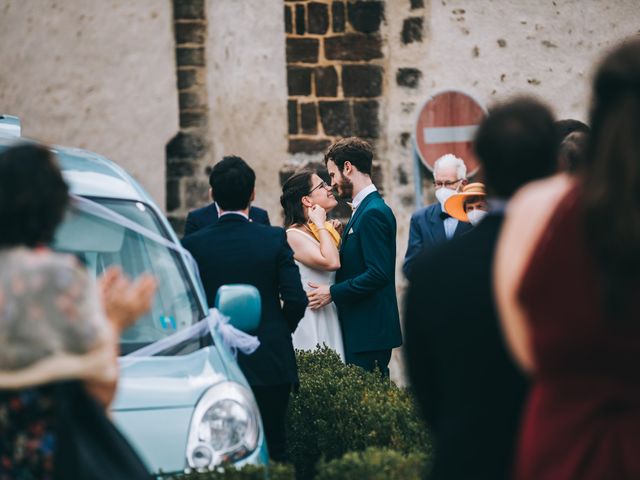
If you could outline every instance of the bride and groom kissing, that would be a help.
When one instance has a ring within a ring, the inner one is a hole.
[[[345,362],[372,371],[377,367],[386,376],[392,348],[400,346],[402,342],[395,286],[396,234],[396,219],[371,180],[373,150],[366,141],[353,137],[338,141],[330,147],[324,159],[332,183],[328,186],[314,171],[306,170],[295,173],[284,183],[281,203],[284,209],[287,240],[292,249],[309,302],[304,315],[293,335],[294,348],[309,349],[324,344],[336,350]],[[338,220],[326,221],[326,214],[338,205],[333,193],[334,187],[341,198],[352,198],[353,214],[344,229]]]

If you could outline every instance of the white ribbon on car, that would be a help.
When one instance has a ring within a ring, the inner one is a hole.
[[[185,341],[212,331],[217,331],[224,346],[237,358],[237,351],[247,355],[254,353],[260,345],[259,339],[236,328],[230,324],[230,318],[224,315],[217,309],[211,308],[207,316],[198,322],[190,326],[152,343],[127,355],[123,360],[131,357],[135,358],[153,356],[163,351],[174,347]],[[190,252],[179,245],[146,228],[141,226],[120,214],[92,200],[72,194],[73,206],[80,210],[133,231],[138,234],[165,247],[184,255],[190,263],[191,268],[198,281],[201,282],[198,266]]]

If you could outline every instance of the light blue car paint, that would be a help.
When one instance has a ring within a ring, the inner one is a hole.
[[[121,371],[117,393],[112,408],[112,415],[116,423],[138,452],[151,472],[179,472],[188,467],[186,456],[187,438],[196,404],[210,387],[226,382],[234,382],[251,391],[232,353],[223,344],[217,331],[212,331],[213,345],[201,348],[189,354],[174,356],[137,357],[132,362],[125,357],[120,357]],[[105,158],[94,153],[74,148],[54,147],[53,151],[59,160],[72,194],[93,198],[97,197],[140,202],[152,210],[162,225],[164,236],[179,245],[179,240],[165,217],[152,199],[133,178],[117,165]],[[208,308],[202,285],[184,253],[179,253],[182,263],[188,277],[187,289],[199,306],[203,317]],[[268,453],[260,419],[258,445],[251,454],[235,463],[268,464]],[[0,131],[0,153],[12,145],[27,140],[8,135]]]

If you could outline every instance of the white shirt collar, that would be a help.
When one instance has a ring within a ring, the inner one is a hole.
[[[232,214],[237,215],[239,215],[247,219],[248,221],[249,217],[249,216],[242,211],[220,211],[219,216],[219,218],[223,216]]]
[[[365,198],[370,194],[378,190],[375,185],[371,184],[363,189],[353,198],[352,205],[353,210],[355,211]]]
[[[214,202],[218,215],[219,219],[222,216],[229,214],[235,214],[240,215],[246,218],[247,219],[249,219],[249,216],[244,213],[245,212],[239,211],[229,211],[223,212],[220,208],[216,202]]]

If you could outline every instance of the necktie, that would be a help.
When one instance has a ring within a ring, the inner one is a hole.
[[[443,212],[440,213],[440,217],[443,221],[451,217],[449,214],[443,211]]]

